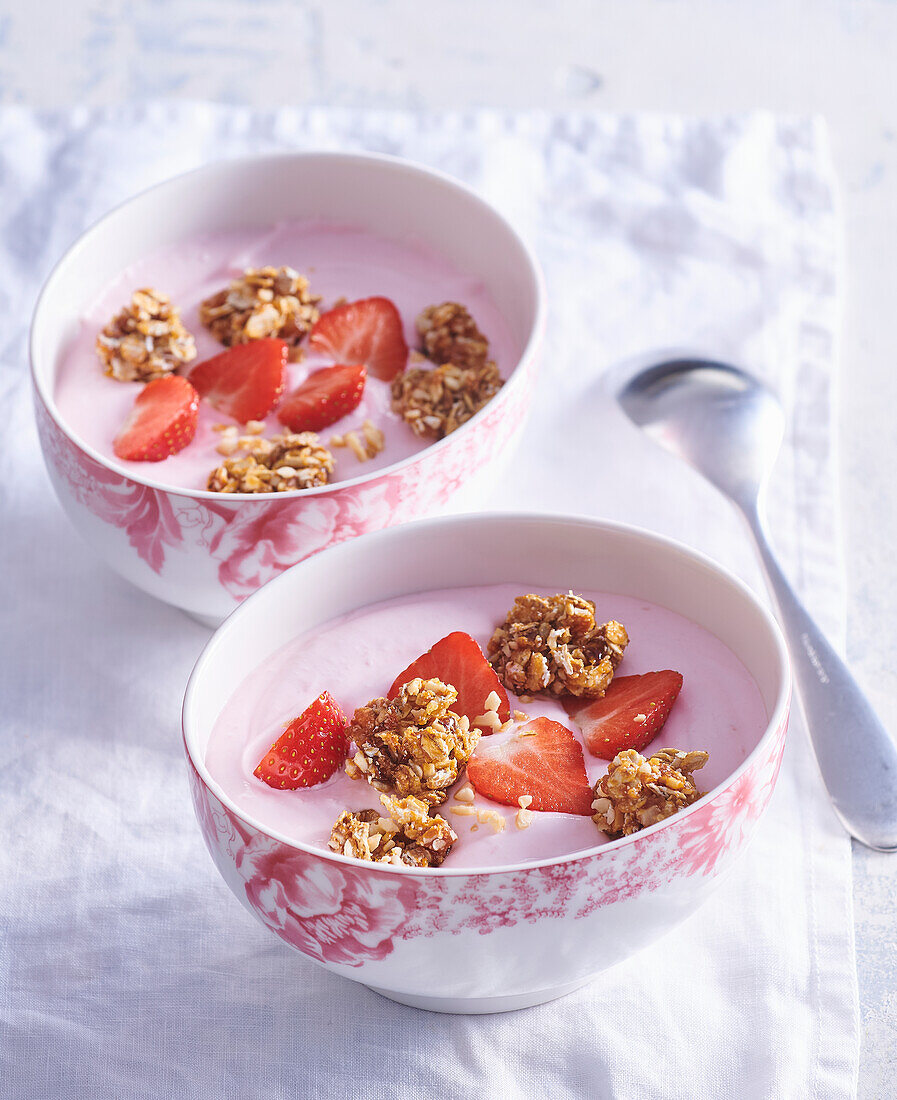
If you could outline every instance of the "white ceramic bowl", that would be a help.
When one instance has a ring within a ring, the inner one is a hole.
[[[495,210],[464,186],[434,171],[382,156],[329,153],[304,153],[218,162],[161,184],[122,204],[84,234],[63,257],[47,281],[33,315],[31,361],[41,445],[58,497],[79,532],[105,561],[138,587],[211,623],[217,623],[249,593],[288,566],[335,542],[433,512],[476,470],[498,455],[521,425],[528,401],[534,356],[544,323],[544,289],[537,261],[512,228]],[[149,252],[197,233],[268,225],[292,218],[318,218],[365,228],[394,239],[414,241],[442,255],[458,269],[479,274],[523,354],[506,384],[488,406],[453,434],[401,462],[327,487],[283,494],[217,494],[202,490],[172,490],[154,481],[151,463],[140,476],[89,446],[67,426],[55,404],[54,387],[60,357],[87,306],[109,280]]]
[[[526,1007],[564,994],[673,928],[707,898],[748,840],[773,791],[783,748],[790,701],[790,669],[782,637],[770,614],[741,582],[707,559],[669,540],[630,527],[574,518],[483,515],[429,520],[369,535],[306,560],[255,594],[214,634],[195,667],[186,692],[182,722],[193,798],[201,830],[217,867],[239,900],[276,935],[321,965],[406,1004],[442,1011],[485,1012]],[[368,864],[291,841],[241,812],[211,777],[204,762],[209,735],[226,699],[248,671],[246,653],[254,666],[301,633],[371,602],[437,588],[515,581],[556,589],[576,588],[609,591],[643,598],[682,614],[717,635],[739,657],[758,683],[770,720],[751,743],[732,745],[732,760],[742,760],[721,783],[690,808],[644,831],[567,857],[493,868],[424,870]]]

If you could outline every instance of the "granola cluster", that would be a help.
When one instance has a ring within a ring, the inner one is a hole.
[[[667,818],[702,797],[691,774],[706,764],[710,754],[699,750],[684,752],[673,749],[664,749],[647,759],[632,748],[618,753],[608,768],[607,774],[596,783],[594,790],[593,819],[600,829],[613,839],[633,833]]]
[[[395,377],[392,383],[392,410],[404,420],[418,436],[439,439],[451,433],[468,420],[494,397],[503,384],[495,363],[490,361],[479,367],[463,368],[448,364],[432,368],[410,367]]]
[[[299,359],[300,353],[298,346],[319,316],[318,304],[321,297],[309,294],[308,280],[291,267],[265,267],[245,270],[242,276],[232,281],[229,286],[201,303],[200,320],[220,342],[227,346],[245,343],[264,337],[279,337],[290,346],[292,359]]]
[[[447,302],[426,308],[417,319],[417,327],[422,339],[423,349],[432,366],[413,366],[396,376],[392,384],[392,408],[418,436],[440,439],[457,429],[495,396],[503,383],[495,363],[489,359],[489,343],[467,310],[458,303]]]
[[[169,374],[195,358],[197,353],[194,338],[184,327],[178,309],[172,305],[168,296],[149,287],[134,291],[130,303],[106,325],[97,337],[96,348],[106,374],[115,380],[146,382]]]
[[[446,820],[438,815],[430,816],[427,804],[412,795],[402,799],[382,793],[381,800],[388,814],[385,818],[373,809],[358,812],[344,811],[334,824],[329,843],[331,850],[367,861],[423,867],[436,867],[441,865],[457,840],[457,835]]]
[[[463,368],[482,368],[487,362],[489,350],[488,340],[479,330],[473,318],[464,306],[454,302],[447,302],[427,307],[417,319],[416,326],[421,337],[423,350],[428,359],[438,365],[450,364]]]
[[[567,693],[580,697],[593,697],[603,695],[611,681],[629,640],[624,625],[612,620],[600,625],[596,620],[594,602],[568,592],[545,598],[530,594],[516,599],[503,624],[495,630],[487,649],[490,661],[505,686],[516,694]]]
[[[295,434],[284,434],[265,439],[258,435],[250,435],[234,440],[227,436],[218,447],[227,450],[233,441],[242,452],[228,458],[209,475],[208,489],[214,492],[231,493],[255,493],[299,490],[327,484],[334,467],[333,455],[320,442],[318,437],[313,431]]]
[[[451,708],[458,696],[455,689],[437,679],[424,680],[417,678],[404,685],[395,699],[378,698],[356,710],[349,728],[349,736],[358,749],[345,766],[351,778],[365,777],[377,790],[403,797],[413,795],[427,805],[438,805],[446,799],[448,790],[466,765],[479,739],[479,732],[471,729],[467,717],[456,714]]]

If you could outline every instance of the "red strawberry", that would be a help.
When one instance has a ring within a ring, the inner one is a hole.
[[[458,700],[453,708],[457,713],[467,715],[471,723],[485,712],[485,701],[494,690],[500,701],[498,716],[502,723],[511,716],[507,693],[476,642],[469,634],[454,631],[436,643],[398,676],[389,691],[389,698],[397,696],[402,685],[417,677],[428,679],[435,677],[452,686],[458,691]],[[486,726],[481,732],[488,734],[494,732]]]
[[[349,745],[347,736],[348,722],[339,707],[328,693],[324,692],[298,717],[291,722],[258,764],[253,774],[272,788],[290,790],[317,785],[330,777],[343,763],[348,753]]]
[[[278,418],[291,432],[318,431],[334,423],[354,410],[361,401],[366,379],[366,368],[362,365],[337,365],[315,371],[295,390],[286,397],[278,411]]]
[[[196,365],[189,374],[189,379],[201,396],[220,411],[242,422],[264,419],[275,407],[286,385],[287,343],[274,338],[264,338],[234,346]]]
[[[309,345],[341,362],[364,363],[371,374],[388,382],[406,367],[408,352],[401,317],[392,301],[383,297],[373,297],[338,306],[324,314],[313,325],[309,339]]]
[[[114,454],[121,459],[132,461],[160,461],[181,450],[191,442],[195,435],[198,417],[199,397],[193,385],[185,378],[175,375],[171,375],[149,381],[137,397],[133,408],[113,443]]]
[[[606,760],[613,760],[617,753],[626,749],[642,750],[651,742],[666,720],[683,684],[683,678],[680,673],[670,670],[614,678],[604,696],[595,700],[571,699],[564,701],[567,711],[581,729],[586,744],[590,752]]]
[[[532,799],[528,809],[591,816],[593,796],[586,773],[582,748],[573,733],[560,724],[544,717],[539,717],[530,722],[516,735],[501,743],[480,743],[468,763],[467,772],[470,782],[478,793],[499,803],[517,807],[520,796],[529,795]]]

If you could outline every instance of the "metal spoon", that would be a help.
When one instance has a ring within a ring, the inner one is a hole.
[[[695,359],[677,359],[649,367],[630,377],[616,395],[627,416],[669,451],[684,459],[728,497],[742,513],[751,532],[790,648],[794,673],[818,763],[836,811],[849,832],[866,846],[881,851],[897,851],[897,747],[847,668],[802,605],[779,566],[768,542],[764,513],[766,486],[783,436],[785,416],[775,395],[751,375],[726,364]]]

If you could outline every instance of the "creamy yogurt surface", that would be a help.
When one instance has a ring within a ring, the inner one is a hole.
[[[267,230],[252,229],[195,236],[151,254],[124,270],[104,288],[82,318],[77,332],[60,356],[55,387],[55,401],[62,419],[79,438],[120,467],[173,488],[205,489],[210,472],[223,460],[216,448],[221,438],[214,425],[234,422],[206,402],[201,402],[196,436],[186,448],[160,462],[126,462],[113,456],[113,442],[144,383],[120,382],[105,376],[95,348],[97,334],[129,302],[134,289],[151,286],[169,296],[196,342],[197,356],[181,373],[187,373],[197,363],[225,349],[199,322],[199,305],[249,268],[291,266],[308,278],[310,292],[323,298],[319,307],[323,313],[342,297],[351,300],[380,295],[392,300],[401,315],[410,349],[419,345],[414,320],[426,306],[453,300],[466,306],[490,342],[490,352],[505,379],[515,367],[520,351],[478,274],[459,271],[434,252],[353,227],[315,221],[280,223]],[[427,444],[390,410],[390,384],[369,376],[361,403],[351,414],[319,433],[324,443],[369,419],[386,434],[384,451],[363,463],[347,448],[333,450],[336,466],[331,482],[347,480],[393,464],[423,449]],[[333,359],[310,351],[307,340],[302,342],[304,361],[289,364],[287,392],[301,384],[312,371],[333,364]],[[274,410],[265,421],[265,436],[284,432]]]
[[[350,718],[354,708],[386,694],[396,676],[440,638],[457,629],[472,634],[483,650],[518,595],[530,592],[553,596],[543,588],[515,583],[439,590],[374,604],[296,638],[249,674],[224,705],[209,738],[205,760],[211,775],[241,812],[289,839],[327,850],[331,827],[342,810],[382,809],[377,792],[363,780],[350,780],[343,770],[315,787],[289,791],[275,790],[253,776],[255,766],[286,725],[326,689]],[[666,747],[709,750],[709,762],[695,777],[702,793],[712,789],[736,769],[758,742],[767,724],[767,713],[756,682],[732,651],[714,635],[679,614],[636,598],[607,593],[583,592],[596,603],[600,620],[616,619],[626,626],[630,639],[618,676],[671,668],[683,674],[684,686],[666,723],[644,754]],[[496,810],[505,818],[505,831],[496,834],[487,823],[473,829],[476,819],[451,814],[452,796],[435,810],[449,821],[460,837],[443,865],[446,869],[487,867],[538,860],[584,850],[607,841],[589,817],[538,811],[528,829],[516,828],[516,810],[477,795],[475,806]],[[532,718],[543,715],[563,724],[581,740],[577,729],[557,700],[538,698],[522,704],[509,692],[512,712],[516,707]],[[593,784],[606,772],[607,763],[583,749],[589,780]],[[490,736],[501,740],[515,735],[513,729]]]

